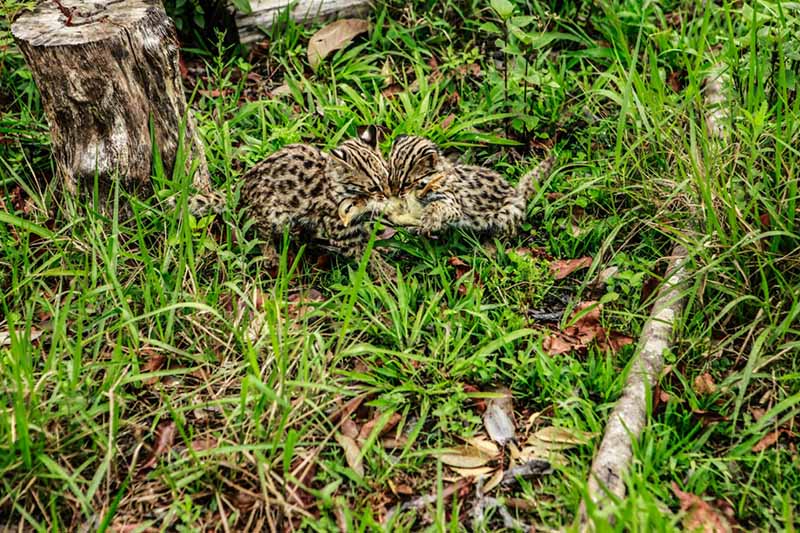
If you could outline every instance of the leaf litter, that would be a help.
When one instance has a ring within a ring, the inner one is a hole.
[[[577,305],[571,319],[572,324],[562,330],[554,332],[543,340],[543,350],[550,355],[559,355],[575,351],[585,351],[593,342],[602,350],[618,351],[624,346],[634,343],[631,337],[618,332],[608,331],[600,325],[600,316],[602,305],[596,301],[588,301]]]
[[[311,66],[315,70],[321,62],[333,52],[343,48],[350,44],[355,37],[369,30],[370,26],[368,20],[348,18],[350,19],[339,19],[325,26],[316,32],[311,38],[308,45],[307,55],[308,61]]]

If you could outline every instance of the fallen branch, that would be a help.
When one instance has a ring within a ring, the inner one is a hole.
[[[669,347],[673,326],[683,309],[682,289],[689,274],[686,264],[687,252],[682,246],[676,245],[663,283],[656,298],[651,315],[644,326],[637,350],[623,393],[610,416],[600,448],[593,462],[588,484],[589,497],[593,505],[602,508],[612,496],[620,499],[625,495],[624,475],[628,470],[632,456],[632,441],[639,438],[646,422],[646,400],[648,391],[652,390],[663,366],[663,354]],[[583,502],[580,509],[580,518],[584,528],[588,523],[587,503]]]
[[[678,244],[673,247],[671,259],[663,283],[660,288],[650,317],[644,325],[635,357],[622,394],[610,416],[602,442],[593,463],[588,483],[588,499],[593,507],[601,509],[612,499],[622,499],[625,495],[624,478],[629,468],[632,457],[632,443],[639,438],[646,423],[646,407],[647,393],[652,390],[664,364],[663,354],[669,347],[675,321],[683,311],[683,289],[691,271],[687,268],[688,253],[682,245]],[[707,111],[705,121],[707,131],[712,140],[723,142],[728,138],[724,123],[728,116],[724,88],[726,79],[723,65],[717,63],[704,81],[704,101]],[[589,520],[587,500],[583,500],[579,510],[581,530],[593,530]],[[689,218],[694,220],[694,213],[689,212]]]

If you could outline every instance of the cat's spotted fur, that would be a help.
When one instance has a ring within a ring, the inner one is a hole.
[[[285,228],[325,241],[329,247],[348,257],[356,258],[363,252],[369,236],[366,220],[372,215],[382,212],[389,195],[387,164],[377,149],[377,139],[372,130],[367,130],[357,139],[347,140],[329,152],[304,144],[289,145],[272,154],[252,168],[243,176],[240,201],[265,244],[263,253],[269,267],[277,266],[279,256],[275,245]],[[225,196],[217,192],[194,195],[189,200],[189,210],[197,216],[210,212],[221,212],[225,206]],[[371,270],[375,273],[391,270],[374,250],[370,259]]]
[[[534,192],[534,185],[550,174],[555,162],[555,156],[551,155],[522,177],[516,187],[512,186],[497,172],[483,167],[454,164],[444,157],[435,143],[422,137],[414,136],[400,136],[394,142],[389,159],[389,175],[390,187],[396,199],[386,210],[386,215],[393,223],[406,226],[419,233],[427,235],[441,232],[449,228],[460,228],[482,233],[513,235],[524,221],[527,205]]]

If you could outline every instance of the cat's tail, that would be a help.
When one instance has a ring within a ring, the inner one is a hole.
[[[217,191],[210,191],[194,194],[189,196],[187,202],[188,211],[196,218],[200,218],[212,213],[220,214],[225,210],[227,203],[227,198],[224,193]],[[166,201],[167,206],[171,209],[175,208],[180,195],[176,194],[168,198]]]
[[[537,186],[549,176],[553,169],[557,158],[554,152],[551,150],[547,157],[543,160],[535,167],[520,178],[516,189],[518,196],[524,199],[526,204],[530,201],[536,191]]]

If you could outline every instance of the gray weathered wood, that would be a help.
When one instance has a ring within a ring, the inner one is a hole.
[[[176,160],[182,121],[186,119],[185,136],[186,169],[193,161],[197,168],[193,183],[200,191],[209,189],[208,172],[203,148],[187,110],[178,64],[178,44],[173,24],[157,0],[47,0],[39,3],[34,11],[22,15],[12,24],[12,33],[30,68],[41,95],[43,107],[50,127],[53,155],[66,193],[73,194],[90,190],[97,174],[103,192],[110,193],[113,179],[118,176],[122,190],[131,193],[146,193],[151,190],[152,148],[150,125],[152,120],[154,138],[167,174],[171,172]]]
[[[592,465],[588,483],[588,496],[594,505],[602,508],[614,498],[623,498],[626,490],[624,478],[628,471],[633,457],[633,442],[639,438],[646,424],[648,392],[653,390],[664,363],[664,353],[670,348],[673,329],[683,310],[685,285],[690,273],[687,263],[689,255],[682,245],[675,245],[665,278],[656,297],[651,315],[645,323],[635,355],[622,394],[609,417],[603,438]],[[584,500],[579,511],[582,530],[593,530]]]
[[[248,44],[263,38],[265,30],[269,29],[277,18],[286,8],[290,2],[286,0],[250,0],[251,13],[247,14],[237,11],[235,17],[241,43]],[[291,12],[291,17],[295,20],[299,21],[338,16],[349,16],[366,11],[369,5],[369,0],[298,0]]]

